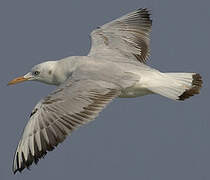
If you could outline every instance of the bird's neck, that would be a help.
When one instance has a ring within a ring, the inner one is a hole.
[[[77,67],[85,63],[85,59],[81,56],[71,56],[73,57],[68,57],[60,60],[56,63],[57,65],[54,74],[54,80],[53,80],[55,85],[59,85],[63,83],[70,77]]]

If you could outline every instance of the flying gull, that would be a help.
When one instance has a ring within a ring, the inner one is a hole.
[[[58,61],[48,61],[34,66],[26,75],[16,78],[8,83],[10,85],[26,81],[39,81],[44,83],[58,86],[56,90],[38,102],[31,114],[15,153],[13,164],[13,172],[21,171],[25,168],[29,168],[32,163],[37,163],[40,158],[46,155],[47,151],[51,151],[78,127],[89,122],[95,118],[103,108],[115,98],[129,98],[142,96],[150,94],[158,94],[173,100],[182,101],[198,93],[202,85],[202,80],[200,75],[196,73],[164,73],[145,65],[150,53],[150,34],[152,23],[150,16],[150,12],[146,9],[139,9],[108,23],[94,30],[91,34],[92,45],[88,56],[74,56],[65,58]]]

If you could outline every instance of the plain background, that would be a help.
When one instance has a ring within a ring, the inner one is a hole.
[[[44,179],[71,179],[76,180],[85,179],[92,180],[96,179],[105,180],[110,179],[131,180],[210,180],[210,121],[209,116],[210,112],[209,71],[210,61],[209,57],[210,49],[210,21],[209,0],[111,0],[72,0],[58,1],[48,0],[24,1],[0,0],[0,89],[1,95],[0,108],[1,115],[0,136],[0,179],[4,180],[11,179],[31,180]],[[25,74],[34,65],[47,60],[54,60],[73,55],[86,55],[90,47],[89,34],[93,29],[140,7],[149,7],[152,11],[153,25],[151,46],[152,54],[149,64],[162,71],[198,72],[203,76],[204,84],[201,94],[183,102],[176,102],[157,95],[153,95],[132,99],[117,99],[106,108],[96,120],[76,131],[62,144],[52,152],[48,153],[44,160],[40,160],[38,166],[32,166],[30,171],[26,170],[14,176],[11,171],[13,155],[22,132],[31,111],[37,102],[56,87],[46,85],[36,82],[29,82],[8,87],[6,86],[7,82],[17,76]]]

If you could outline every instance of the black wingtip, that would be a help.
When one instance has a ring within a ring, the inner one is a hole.
[[[200,89],[201,89],[203,83],[202,78],[200,74],[195,74],[191,77],[193,78],[192,82],[192,86],[191,88],[186,90],[183,94],[180,95],[178,100],[183,101],[188,98],[191,98],[189,97],[196,95],[194,94],[198,94],[200,93]]]
[[[14,175],[19,171],[21,174],[22,170],[15,169],[17,170],[13,170],[13,173]]]
[[[152,26],[152,20],[151,16],[152,14],[152,10],[147,8],[139,8],[138,10],[137,8],[137,13],[139,13],[141,17],[146,18],[150,23]]]

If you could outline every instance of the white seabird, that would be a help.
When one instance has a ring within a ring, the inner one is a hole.
[[[140,9],[121,17],[98,28],[91,33],[92,45],[90,52],[87,56],[78,56],[70,57],[57,61],[48,61],[34,66],[29,73],[13,80],[8,83],[10,85],[28,80],[37,81],[58,86],[56,90],[41,100],[35,107],[31,114],[15,153],[13,165],[13,172],[21,171],[26,167],[28,168],[33,162],[37,163],[40,158],[44,156],[47,152],[52,150],[68,136],[75,129],[81,125],[93,120],[104,107],[112,100],[117,97],[136,97],[151,94],[158,94],[174,100],[183,100],[198,93],[202,85],[202,80],[200,75],[196,73],[164,73],[150,67],[145,64],[150,52],[149,45],[150,40],[149,36],[152,24],[149,11],[146,9]]]

